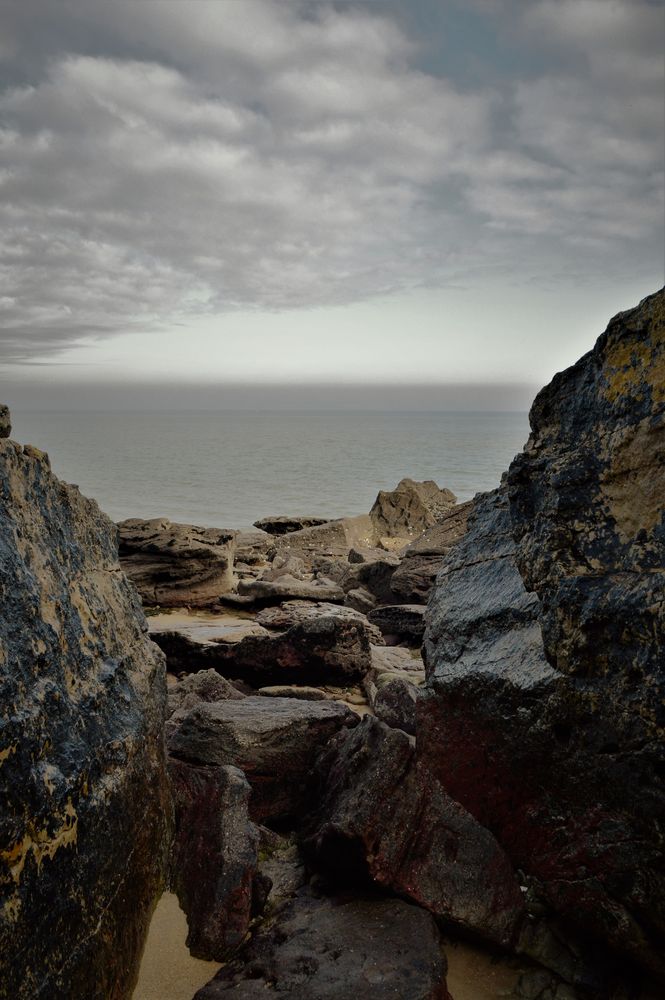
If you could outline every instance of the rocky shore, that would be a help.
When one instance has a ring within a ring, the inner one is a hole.
[[[613,320],[592,351],[540,392],[531,411],[531,437],[496,489],[461,505],[445,487],[406,479],[379,495],[368,514],[328,521],[306,516],[267,515],[249,532],[132,518],[115,527],[92,503],[54,477],[44,454],[9,440],[9,413],[0,408],[0,563],[3,591],[0,656],[4,712],[0,727],[0,998],[130,998],[151,912],[164,886],[176,894],[186,918],[190,954],[220,967],[195,998],[255,998],[271,991],[298,1000],[468,1000],[474,986],[446,973],[452,938],[512,967],[508,995],[525,1000],[643,1000],[661,995],[665,982],[665,743],[663,729],[665,602],[665,294],[662,290]]]

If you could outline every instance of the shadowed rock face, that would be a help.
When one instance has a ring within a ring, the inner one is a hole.
[[[543,901],[579,933],[629,956],[657,974],[664,975],[665,911],[663,695],[665,526],[662,519],[665,490],[665,298],[662,292],[614,319],[591,352],[539,394],[531,413],[532,435],[524,452],[513,463],[501,490],[476,501],[468,533],[446,558],[430,602],[424,650],[429,682],[419,706],[418,752],[430,763],[451,795],[494,833],[514,864],[533,878]]]
[[[0,623],[0,682],[2,693],[0,728],[0,984],[11,984],[11,996],[28,1000],[69,1000],[73,997],[124,999],[131,995],[147,925],[165,866],[170,810],[162,737],[166,697],[163,656],[149,640],[138,596],[118,566],[116,529],[95,504],[52,476],[46,456],[35,449],[0,440],[0,576],[2,592]]]
[[[450,1000],[445,981],[446,968],[435,923],[430,914],[403,901],[366,896],[359,898],[317,898],[303,889],[280,913],[274,925],[259,932],[251,942],[239,963],[231,963],[197,994],[195,1000],[211,1000],[228,995],[239,1000],[264,997],[273,993],[297,1000],[365,1000]]]

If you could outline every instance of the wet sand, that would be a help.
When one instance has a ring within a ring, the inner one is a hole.
[[[185,914],[180,910],[177,898],[174,894],[164,893],[154,912],[141,965],[138,983],[133,995],[133,1000],[191,1000],[195,993],[212,978],[220,967],[219,963],[202,961],[191,956],[185,944],[187,929]]]

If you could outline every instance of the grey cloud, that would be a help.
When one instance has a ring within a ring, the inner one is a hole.
[[[241,3],[163,1],[159,3],[28,3],[3,7],[5,75],[16,79],[0,96],[0,319],[5,360],[34,358],[81,340],[185,321],[189,315],[248,307],[275,309],[346,303],[401,289],[472,281],[480,271],[510,271],[512,280],[552,279],[563,257],[577,274],[621,273],[629,253],[636,274],[658,245],[662,157],[652,123],[659,120],[659,79],[648,3],[614,3],[605,31],[592,32],[599,0],[545,0],[512,17],[528,43],[543,35],[549,47],[575,53],[582,69],[495,92],[462,88],[453,80],[420,72],[416,65],[417,46],[377,4],[358,7],[245,0]],[[643,54],[650,68],[632,76],[624,67]],[[611,50],[616,69],[608,72],[602,53]]]

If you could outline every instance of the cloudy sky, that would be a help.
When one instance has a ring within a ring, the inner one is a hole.
[[[67,400],[85,387],[177,383],[184,385],[257,382],[421,383],[523,385],[527,394],[590,347],[611,316],[663,284],[663,43],[665,7],[647,0],[385,0],[330,3],[275,0],[6,0],[0,3],[0,391],[12,403]]]

